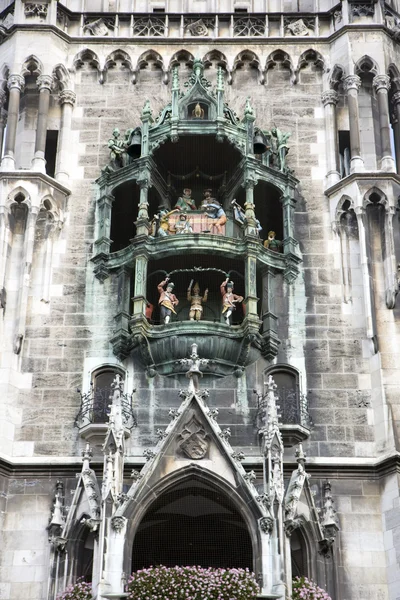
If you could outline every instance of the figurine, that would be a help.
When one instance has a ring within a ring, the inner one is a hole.
[[[181,213],[178,220],[174,226],[176,234],[180,234],[193,233],[193,229],[191,225],[190,221],[186,213]]]
[[[203,308],[202,303],[207,301],[208,295],[208,289],[205,290],[203,298],[200,294],[200,288],[198,282],[196,282],[193,288],[193,295],[192,292],[193,278],[189,285],[187,292],[187,299],[191,304],[189,314],[189,320],[200,320],[202,316],[203,312]]]
[[[124,139],[120,139],[120,132],[118,128],[114,128],[112,135],[113,137],[109,139],[108,144],[110,151],[110,167],[114,169],[118,169],[125,166],[126,156],[126,144]]]
[[[161,208],[158,212],[154,217],[152,221],[152,235],[155,237],[165,237],[169,235],[169,231],[170,227],[169,220],[170,215],[178,211],[178,209],[175,209],[169,212],[167,208]]]
[[[192,191],[190,188],[186,188],[184,189],[183,190],[183,196],[179,197],[174,208],[176,208],[180,210],[185,212],[189,210],[196,210],[196,205],[194,201],[191,197]]]
[[[238,222],[240,225],[245,226],[246,222],[245,212],[241,206],[237,203],[235,199],[231,201],[231,206],[233,207],[234,215],[234,220]],[[256,232],[259,237],[262,230],[262,227],[259,220],[255,217],[256,228]]]
[[[277,157],[279,164],[279,170],[285,173],[286,169],[286,155],[288,154],[289,150],[286,142],[291,135],[291,132],[285,133],[281,132],[278,128],[274,127],[269,133],[272,142],[273,150]]]
[[[197,119],[204,119],[205,114],[204,110],[199,103],[198,101],[193,111],[192,112],[192,117],[193,117]]]
[[[282,246],[282,241],[276,240],[275,235],[276,237],[276,233],[274,231],[270,231],[268,234],[268,238],[264,241],[264,247],[270,250],[275,252],[279,252]]]
[[[237,295],[233,293],[233,289],[234,285],[232,281],[228,278],[221,284],[220,289],[222,297],[222,315],[224,316],[226,324],[229,326],[231,325],[230,318],[233,312],[236,308],[235,304],[243,301],[243,297]]]
[[[169,282],[169,277],[166,277],[157,287],[159,293],[160,317],[164,324],[168,324],[170,321],[172,313],[176,314],[175,308],[179,303],[179,301],[173,293],[174,285],[172,282]],[[166,289],[163,288],[166,286]]]
[[[201,206],[202,210],[206,212],[207,216],[215,221],[212,226],[216,228],[218,234],[223,235],[223,230],[222,226],[227,222],[226,214],[221,205],[216,199],[211,197],[212,189],[206,189],[204,192],[204,198]]]

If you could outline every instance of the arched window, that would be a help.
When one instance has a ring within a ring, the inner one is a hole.
[[[120,375],[121,379],[125,380],[125,375],[124,371],[113,366],[107,366],[94,371],[92,375],[93,400],[92,411],[92,423],[104,423],[108,421],[108,407],[110,403],[110,396],[112,393],[112,384],[116,375]]]
[[[307,549],[304,537],[300,529],[295,529],[290,537],[291,551],[292,577],[310,576],[309,572],[308,565]]]

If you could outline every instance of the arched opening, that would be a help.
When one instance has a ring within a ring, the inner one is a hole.
[[[291,552],[292,578],[299,577],[303,576],[308,577],[310,576],[308,567],[307,552],[306,543],[303,535],[299,529],[293,531],[290,538]]]
[[[116,375],[120,376],[123,381],[125,378],[125,374],[122,370],[112,366],[107,366],[96,370],[92,374],[92,379],[91,384],[93,388],[92,423],[106,423],[108,420],[110,397],[113,392],[112,384]]]
[[[248,568],[253,571],[253,556],[251,538],[245,522],[241,515],[228,496],[207,483],[195,480],[186,480],[161,496],[152,504],[139,526],[133,543],[132,564],[133,571],[153,565],[163,565],[168,567],[193,565],[218,568]]]

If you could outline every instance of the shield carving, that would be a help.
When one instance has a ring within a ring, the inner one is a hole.
[[[179,448],[187,457],[195,460],[199,460],[205,457],[207,453],[209,444],[207,440],[207,435],[203,426],[199,423],[195,417],[192,418],[184,427],[179,437],[180,439]]]

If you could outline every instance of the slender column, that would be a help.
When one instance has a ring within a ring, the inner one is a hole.
[[[70,90],[64,90],[60,93],[59,102],[61,105],[61,120],[59,136],[57,157],[55,173],[55,179],[62,181],[68,181],[69,177],[68,160],[69,156],[72,155],[71,133],[71,129],[73,108],[76,101],[76,94]]]
[[[362,84],[360,78],[356,75],[349,75],[344,80],[344,86],[347,93],[348,103],[351,155],[351,173],[356,172],[365,171],[364,162],[361,156],[360,128],[359,121],[358,90]]]
[[[4,106],[6,101],[6,93],[5,91],[0,89],[0,158],[2,153],[3,143],[4,131],[7,119],[6,118],[6,114],[4,110]]]
[[[400,91],[396,91],[392,96],[392,101],[394,109],[394,120],[393,124],[395,148],[396,160],[397,173],[400,173]]]
[[[150,230],[150,226],[148,210],[149,203],[148,202],[149,179],[149,175],[147,172],[143,172],[143,179],[137,180],[137,183],[140,187],[140,197],[138,211],[138,218],[136,222],[136,236],[144,235],[148,237]]]
[[[326,153],[327,165],[326,183],[328,188],[330,187],[340,180],[340,175],[338,167],[338,139],[336,113],[336,107],[338,100],[338,94],[333,90],[329,90],[322,93],[322,102],[324,106],[325,118]]]
[[[32,164],[32,169],[45,173],[46,171],[45,151],[47,131],[47,124],[50,100],[51,89],[53,84],[53,77],[46,75],[38,76],[37,83],[39,90],[39,102],[37,123],[35,145],[35,152]]]
[[[383,171],[395,172],[395,163],[392,154],[390,135],[389,105],[388,98],[388,91],[390,87],[390,78],[386,75],[379,75],[374,77],[373,84],[377,95],[379,115],[380,132],[381,136],[382,157],[380,166]]]
[[[246,226],[245,227],[245,235],[252,235],[257,236],[257,227],[255,218],[254,193],[254,189],[255,183],[253,179],[248,179],[245,183],[246,196],[245,207]]]
[[[21,75],[13,74],[8,79],[9,96],[8,111],[8,124],[6,132],[5,147],[4,155],[1,166],[1,171],[14,170],[15,168],[15,150],[17,126],[19,117],[20,95],[24,85],[24,79]]]

